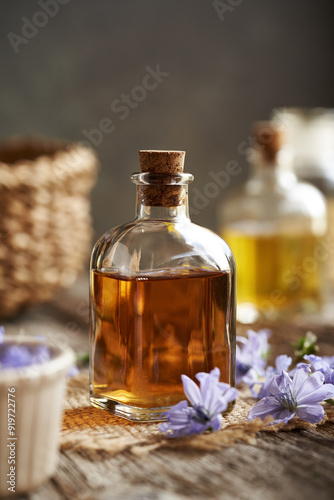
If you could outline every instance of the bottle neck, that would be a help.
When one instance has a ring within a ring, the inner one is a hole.
[[[136,220],[141,219],[154,219],[174,221],[183,220],[190,220],[189,216],[188,197],[188,185],[183,185],[177,186],[177,197],[178,205],[174,206],[157,205],[153,205],[148,196],[143,195],[143,186],[137,185],[136,188],[137,193],[136,200]],[[172,187],[175,191],[176,186]],[[163,198],[160,202],[163,203]]]
[[[144,220],[149,219],[156,219],[173,221],[182,220],[189,220],[188,197],[188,185],[193,179],[193,175],[186,173],[156,173],[142,172],[140,173],[135,173],[131,176],[131,180],[135,183],[137,188],[136,205],[136,219],[140,219]]]
[[[297,178],[296,177],[292,169],[292,157],[290,151],[285,150],[281,150],[275,158],[269,159],[257,151],[252,151],[249,157],[250,163],[251,163],[252,179],[263,182],[263,183],[274,184],[279,182],[281,178],[289,177],[290,181]]]

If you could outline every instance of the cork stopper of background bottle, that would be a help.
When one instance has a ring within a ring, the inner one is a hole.
[[[159,184],[139,186],[138,195],[138,202],[145,205],[150,206],[173,207],[179,206],[185,203],[187,192],[185,186],[179,185],[170,185],[171,175],[183,172],[185,155],[185,151],[167,151],[145,150],[140,150],[139,154],[141,171],[145,173],[157,174],[161,174]]]
[[[270,164],[275,164],[278,152],[281,150],[285,142],[285,136],[284,129],[280,127],[274,123],[269,121],[264,121],[262,122],[256,122],[253,127],[254,134],[255,138],[255,147],[257,151],[259,151],[263,159]]]

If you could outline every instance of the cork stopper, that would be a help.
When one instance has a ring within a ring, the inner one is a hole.
[[[184,165],[185,153],[184,151],[167,151],[145,150],[140,150],[139,152],[140,164],[142,172],[158,173],[182,173]]]
[[[260,151],[262,156],[264,160],[270,163],[274,163],[276,159],[278,153],[282,148],[285,142],[285,137],[284,130],[280,127],[272,122],[268,121],[261,122],[256,122],[253,127],[255,139],[255,146],[258,151]]]
[[[159,175],[159,185],[154,184],[150,185],[140,186],[137,192],[137,199],[138,203],[148,206],[175,207],[182,205],[186,202],[187,195],[187,191],[184,185],[171,185],[171,177],[175,174],[179,174],[183,172],[185,153],[184,151],[168,151],[140,150],[139,154],[141,170],[144,173]]]

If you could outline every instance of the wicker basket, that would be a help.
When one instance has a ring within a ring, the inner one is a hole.
[[[78,273],[88,261],[92,232],[89,193],[95,182],[98,165],[97,157],[92,150],[78,143],[68,143],[42,138],[12,140],[0,147],[0,318],[12,316],[29,304],[42,302],[51,298],[54,292],[73,283]]]

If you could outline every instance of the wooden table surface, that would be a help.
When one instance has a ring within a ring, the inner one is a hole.
[[[256,446],[238,443],[228,448],[222,448],[218,451],[205,451],[177,449],[158,449],[140,458],[129,451],[113,456],[104,453],[93,460],[82,451],[71,450],[61,451],[58,467],[55,476],[34,492],[17,498],[33,500],[57,500],[64,499],[93,500],[180,500],[191,499],[282,500],[314,499],[321,500],[334,498],[334,423],[327,423],[316,430],[298,430],[274,433],[258,433]],[[5,323],[6,332],[17,333],[22,327],[27,334],[40,334],[57,337],[62,341],[66,341],[78,352],[88,351],[89,332],[87,286],[85,280],[80,280],[71,291],[61,293],[52,303],[33,308],[14,320]],[[273,332],[270,342],[273,356],[288,352],[290,342],[311,330],[318,335],[321,354],[334,355],[334,323],[330,314],[316,318],[298,318],[293,321],[281,321],[275,324],[252,325],[255,330],[260,327],[270,327]],[[238,333],[244,333],[247,328],[238,324]]]

